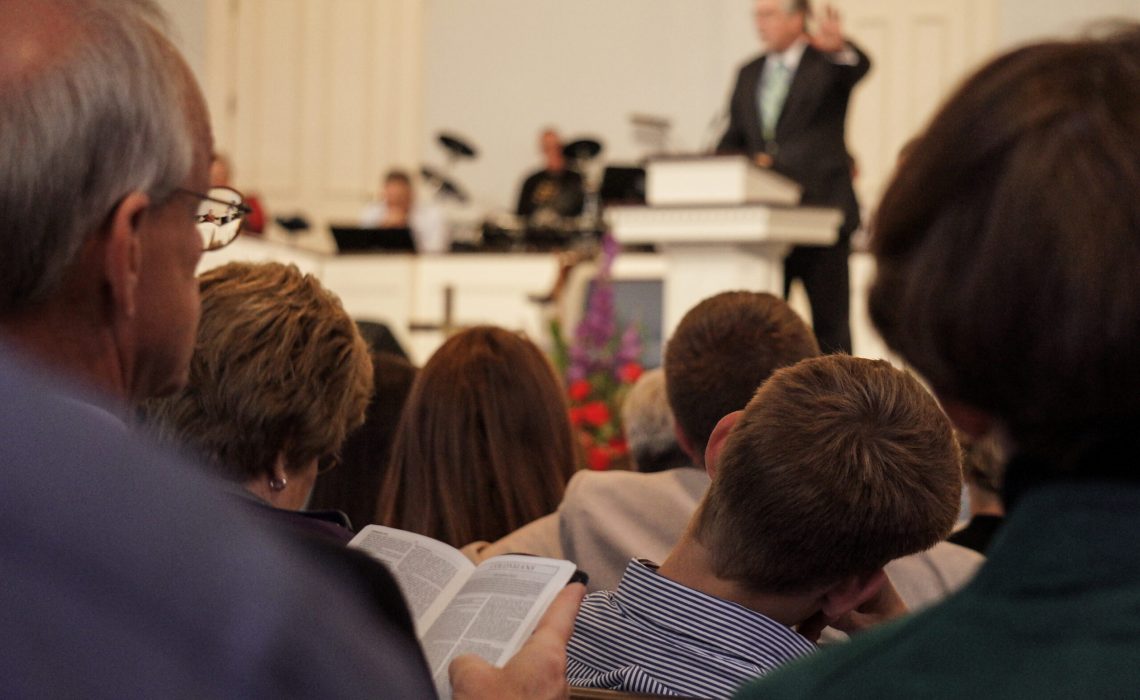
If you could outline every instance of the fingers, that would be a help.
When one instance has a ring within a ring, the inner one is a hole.
[[[811,45],[819,50],[829,53],[841,50],[843,45],[843,37],[840,14],[836,8],[830,4],[825,6],[819,16],[816,30],[808,38]]]
[[[565,696],[565,648],[573,632],[574,621],[586,590],[583,584],[571,584],[560,592],[539,622],[532,636],[504,668],[498,669],[476,655],[468,654],[456,657],[449,666],[449,676],[454,698],[466,700],[506,700],[557,697]]]
[[[834,621],[824,616],[822,612],[818,612],[800,624],[797,628],[798,633],[813,643],[817,643],[824,629]]]
[[[493,697],[496,692],[503,692],[496,682],[496,669],[482,658],[474,654],[465,654],[452,660],[448,667],[449,681],[453,691],[453,698],[465,698],[477,700],[484,697]]]
[[[832,4],[828,4],[823,7],[823,11],[819,18],[819,24],[824,25],[837,24],[840,20],[840,16],[838,11]]]
[[[575,583],[567,586],[560,592],[541,619],[536,627],[533,637],[557,644],[564,648],[572,635],[574,627],[574,622],[581,602],[586,592],[584,584]]]

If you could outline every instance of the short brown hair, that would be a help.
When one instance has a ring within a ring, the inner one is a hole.
[[[187,387],[172,397],[145,403],[144,412],[165,438],[198,450],[227,477],[241,483],[271,473],[278,453],[284,451],[287,466],[292,470],[339,449],[348,431],[362,423],[371,392],[373,375],[368,348],[337,297],[323,287],[315,277],[301,273],[294,265],[230,263],[199,276],[202,312]]]
[[[728,437],[717,465],[717,474],[698,513],[694,534],[711,553],[715,575],[763,593],[798,593],[834,583],[849,575],[872,573],[892,559],[928,548],[947,536],[957,515],[962,484],[959,451],[950,422],[931,395],[912,377],[882,361],[833,355],[808,360],[776,372],[759,390]]]
[[[565,395],[548,360],[530,339],[497,327],[481,326],[461,331],[441,346],[420,371],[413,385],[393,443],[391,464],[384,480],[377,509],[377,522],[421,533],[458,547],[477,540],[493,541],[535,519],[555,510],[577,462]]]
[[[411,187],[411,178],[407,171],[400,169],[391,169],[384,175],[383,182],[388,183],[396,182],[401,183],[406,186]]]
[[[745,406],[758,388],[774,371],[821,353],[812,329],[782,300],[768,293],[734,291],[721,293],[704,300],[685,314],[667,345],[664,361],[668,399],[676,420],[701,461],[709,438],[718,421],[724,416]]]
[[[1135,356],[1140,343],[1140,294],[1135,293],[1140,249],[1140,26],[1133,25],[1107,38],[1048,42],[1011,51],[980,70],[942,107],[889,186],[878,209],[872,245],[879,270],[869,298],[871,317],[887,342],[927,378],[938,393],[999,416],[1020,449],[1055,454],[1051,447],[1079,433],[1108,424],[1133,423],[1140,414],[1140,365]]]

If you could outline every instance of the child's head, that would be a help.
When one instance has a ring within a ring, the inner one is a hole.
[[[895,558],[928,548],[946,537],[957,515],[962,482],[959,449],[949,421],[931,395],[912,377],[882,361],[833,355],[805,360],[775,373],[757,392],[735,424],[715,459],[716,476],[697,517],[695,535],[709,551],[716,575],[758,593],[795,594],[826,586],[852,575],[871,574]]]

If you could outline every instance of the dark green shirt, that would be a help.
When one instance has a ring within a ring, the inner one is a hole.
[[[738,692],[738,699],[801,698],[1095,698],[1136,697],[1140,692],[1140,489],[1134,482],[1047,485],[1025,494],[990,547],[988,559],[973,582],[940,605],[903,620],[863,633],[850,643],[831,647],[787,666]]]

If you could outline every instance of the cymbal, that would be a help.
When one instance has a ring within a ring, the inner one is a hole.
[[[294,215],[289,217],[276,217],[275,222],[290,233],[294,233],[310,229],[310,224],[308,220],[302,216],[298,215]]]
[[[466,203],[468,200],[468,196],[464,190],[457,184],[432,167],[424,165],[421,169],[421,174],[424,180],[429,184],[437,188],[438,194],[445,196],[451,196],[461,203]]]
[[[589,160],[598,156],[603,149],[602,145],[599,141],[594,139],[584,138],[572,142],[564,146],[563,151],[563,155],[567,158],[577,160]]]
[[[445,176],[437,170],[429,166],[424,165],[420,168],[421,175],[425,181],[436,186],[442,181],[446,180]]]
[[[462,204],[466,203],[469,198],[467,194],[460,186],[453,182],[445,180],[440,186],[440,193],[446,196],[450,196],[454,198]]]
[[[456,157],[468,157],[472,158],[476,157],[477,153],[476,149],[460,137],[454,134],[442,132],[438,136],[439,143],[451,154]]]

